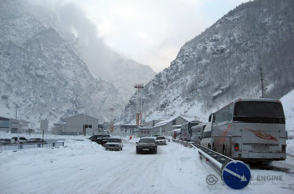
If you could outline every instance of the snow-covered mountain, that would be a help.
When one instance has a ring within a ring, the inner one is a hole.
[[[75,4],[70,2],[66,3],[62,3],[53,9],[57,14],[63,27],[69,31],[75,32],[74,33],[77,38],[75,46],[77,52],[80,57],[88,66],[91,72],[97,76],[112,83],[120,92],[125,106],[130,98],[135,92],[134,83],[141,83],[146,84],[155,76],[155,72],[148,66],[140,64],[132,60],[123,58],[108,47],[100,36],[96,35],[100,33],[97,28],[86,15],[86,13]],[[30,0],[34,2],[38,0]]]
[[[186,114],[184,115],[203,120],[207,119],[208,114],[235,99],[241,97],[261,97],[261,78],[260,67],[264,76],[265,97],[280,98],[294,88],[294,63],[293,59],[294,47],[294,1],[290,0],[276,1],[278,0],[257,0],[252,2],[244,3],[224,16],[213,25],[202,33],[186,43],[179,52],[175,60],[171,63],[170,67],[157,74],[154,79],[147,84],[143,90],[143,116],[146,120],[166,118],[175,115]],[[136,103],[136,96],[133,96],[128,104],[125,108],[124,114],[120,117],[120,122],[129,123],[134,122],[135,109]]]
[[[0,74],[0,116],[15,117],[16,109],[18,113],[18,118],[27,120],[33,123],[38,123],[40,119],[47,119],[51,121],[57,121],[62,118],[83,112],[92,116],[98,117],[100,121],[109,119],[111,114],[108,108],[115,108],[115,113],[119,113],[123,108],[126,102],[124,98],[128,94],[122,93],[121,88],[116,87],[118,80],[113,81],[113,84],[106,80],[90,73],[88,66],[80,57],[76,47],[76,37],[70,32],[65,30],[60,24],[57,16],[53,11],[38,5],[33,5],[21,0],[2,0],[0,6],[0,65],[1,69]],[[115,64],[117,71],[121,76],[125,76],[125,66],[138,66],[138,70],[132,73],[136,74],[144,71],[145,67],[119,57]],[[130,83],[133,87],[134,83]]]

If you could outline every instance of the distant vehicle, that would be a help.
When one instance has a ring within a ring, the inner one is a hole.
[[[173,125],[172,128],[173,128],[172,133],[172,137],[173,139],[177,139],[180,135],[181,129],[181,125]]]
[[[31,138],[29,139],[28,139],[26,143],[43,144],[47,144],[47,142],[41,138]]]
[[[21,144],[28,142],[26,141],[28,140],[24,137],[13,137],[10,139],[14,139],[12,140],[14,143]]]
[[[94,135],[89,138],[90,140],[99,144],[104,145],[106,142],[107,144],[107,139],[110,138],[110,135]]]
[[[123,147],[122,139],[118,138],[108,138],[107,141],[104,146],[106,150],[110,150],[121,151]]]
[[[206,125],[204,129],[202,134],[202,138],[200,142],[201,145],[210,149],[212,149],[211,140],[212,140],[211,135],[211,123],[210,123]]]
[[[165,137],[161,136],[157,136],[159,137],[156,137],[155,142],[156,140],[157,145],[167,145],[167,143]]]
[[[198,123],[202,123],[199,121],[193,121],[189,122],[182,124],[181,129],[181,135],[180,139],[184,141],[190,141],[191,139],[191,127],[200,124]]]
[[[145,137],[147,138],[142,138],[138,141],[140,142],[135,142],[137,143],[136,148],[136,154],[139,154],[145,152],[152,152],[156,154],[157,154],[157,145],[154,138],[150,137]]]
[[[212,149],[214,149],[218,152],[233,158],[236,159],[251,162],[261,162],[277,160],[286,160],[286,145],[287,133],[285,127],[285,118],[283,108],[281,103],[279,100],[259,98],[261,99],[239,99],[234,101],[211,115],[209,120],[212,120]]]
[[[201,138],[202,140],[203,131],[207,124],[205,123],[200,123],[199,125],[193,126],[191,128],[191,141],[195,143],[200,144]]]
[[[1,138],[0,141],[1,146],[2,145],[6,145],[11,144],[11,139],[5,138]]]
[[[174,130],[173,131],[173,137],[172,135],[173,139],[179,139],[181,134],[181,129],[176,129]]]

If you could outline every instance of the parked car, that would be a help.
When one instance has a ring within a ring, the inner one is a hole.
[[[27,143],[31,143],[42,144],[47,144],[47,142],[41,138],[31,138],[27,140]]]
[[[0,140],[0,144],[3,145],[11,144],[11,139],[5,138],[1,138]]]
[[[104,146],[106,150],[110,150],[121,151],[123,146],[122,139],[118,138],[108,138],[107,141]]]
[[[107,143],[107,139],[110,138],[110,135],[94,135],[89,138],[90,140],[99,144],[103,145]]]
[[[13,142],[13,143],[22,144],[27,142],[27,139],[24,137],[13,137],[11,138]]]
[[[155,142],[156,140],[157,145],[167,145],[167,143],[165,137],[161,136],[157,136],[159,137],[156,137]]]
[[[152,152],[156,154],[157,154],[157,145],[155,139],[156,138],[149,137],[145,137],[147,138],[142,138],[138,141],[140,142],[136,142],[137,146],[136,144],[136,154],[139,154],[145,152]]]

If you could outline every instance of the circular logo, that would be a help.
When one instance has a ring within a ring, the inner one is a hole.
[[[214,175],[211,174],[206,177],[206,181],[208,185],[213,185],[217,183],[218,182],[218,178]]]
[[[250,181],[251,175],[250,169],[249,168],[244,162],[240,161],[231,161],[225,166],[222,172],[222,178],[226,185],[233,189],[242,189],[248,185]]]

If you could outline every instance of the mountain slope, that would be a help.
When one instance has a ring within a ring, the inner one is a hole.
[[[290,0],[277,1],[275,0],[255,0],[241,5],[223,17],[204,32],[188,42],[181,48],[176,59],[171,63],[170,67],[157,74],[153,80],[147,84],[143,91],[143,109],[146,120],[163,118],[181,114],[204,120],[210,112],[215,110],[235,99],[241,97],[261,97],[260,70],[261,67],[263,71],[265,88],[265,97],[280,98],[294,88],[294,64],[293,60],[294,44],[294,2]],[[127,123],[134,122],[135,108],[135,96],[133,96],[125,109],[124,113],[119,121]]]
[[[19,117],[20,118],[36,123],[41,119],[48,119],[51,121],[57,121],[61,118],[80,112],[85,112],[102,120],[103,116],[110,117],[109,107],[116,107],[122,110],[123,103],[122,99],[118,98],[119,92],[112,84],[99,78],[95,78],[90,72],[87,66],[76,54],[71,43],[65,40],[59,32],[50,26],[59,26],[55,23],[57,18],[53,13],[39,6],[32,6],[23,1],[4,1],[0,7],[0,37],[0,62],[1,66],[0,77],[0,95],[1,99],[0,106],[2,116],[14,117],[17,108]],[[36,9],[42,14],[42,18],[35,17]]]
[[[132,60],[126,59],[115,52],[105,44],[103,38],[96,35],[100,33],[97,28],[87,16],[85,12],[72,2],[67,2],[58,6],[54,10],[57,14],[63,27],[69,31],[74,32],[76,39],[76,49],[79,56],[87,65],[92,73],[97,76],[112,83],[120,92],[122,98],[125,106],[129,99],[135,92],[134,84],[138,82],[146,84],[148,82],[154,77],[155,73],[149,66],[140,64]]]

